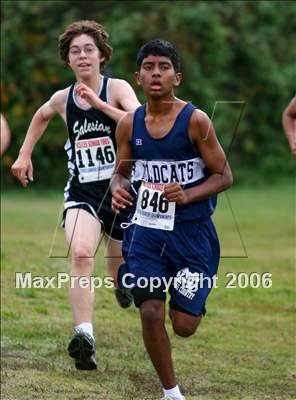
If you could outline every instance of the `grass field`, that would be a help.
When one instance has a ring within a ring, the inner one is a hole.
[[[221,196],[215,219],[222,246],[222,256],[217,289],[213,289],[207,304],[208,312],[196,335],[188,339],[182,339],[174,335],[167,320],[177,375],[187,400],[238,400],[296,399],[295,376],[295,193],[292,184],[268,188],[234,188]],[[89,373],[76,371],[66,352],[69,337],[72,333],[72,321],[66,286],[62,289],[15,289],[15,272],[30,272],[34,275],[53,276],[59,271],[69,271],[69,261],[66,257],[67,249],[61,228],[55,233],[63,197],[55,193],[43,193],[39,195],[29,190],[19,192],[3,193],[2,198],[2,305],[1,309],[2,327],[2,400],[60,399],[83,400],[159,400],[162,394],[161,387],[143,346],[138,312],[134,307],[124,311],[118,307],[111,289],[97,289],[94,324],[97,343],[98,371]],[[272,288],[225,288],[227,272],[239,273],[268,272],[272,274]],[[105,275],[103,249],[99,249],[96,259],[96,275]]]

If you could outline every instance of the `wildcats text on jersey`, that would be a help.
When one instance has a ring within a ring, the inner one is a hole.
[[[150,161],[142,160],[137,160],[135,163],[133,179],[133,182],[140,181],[145,181],[155,183],[163,183],[178,182],[184,185],[193,183],[204,177],[204,174],[203,170],[205,166],[204,161],[199,157],[197,157],[192,159],[179,161],[149,160]]]

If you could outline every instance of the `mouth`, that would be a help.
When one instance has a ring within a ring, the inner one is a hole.
[[[80,63],[79,65],[78,63],[78,68],[89,68],[90,66],[90,64],[84,63]]]
[[[152,82],[150,86],[152,90],[160,90],[162,88],[162,84],[159,82],[155,82],[157,81],[153,82]]]

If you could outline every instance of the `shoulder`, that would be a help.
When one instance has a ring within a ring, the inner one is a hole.
[[[197,108],[196,107],[192,113],[190,120],[190,125],[193,126],[198,127],[202,129],[206,124],[207,128],[210,123],[211,125],[211,121],[208,115],[203,111]]]
[[[207,137],[210,132],[214,132],[214,128],[210,118],[209,117],[205,112],[201,110],[196,108],[192,113],[189,124],[189,127],[190,135],[193,141],[198,140],[196,141],[202,140],[206,137]]]
[[[52,95],[48,101],[41,106],[38,110],[38,112],[40,112],[44,119],[51,119],[54,115],[59,114],[65,121],[66,108],[67,98],[69,93],[70,87],[69,87],[65,89],[59,90]]]
[[[110,88],[115,89],[115,90],[118,89],[127,88],[131,88],[131,86],[126,80],[114,78],[109,78],[110,84]]]
[[[121,79],[116,79],[112,78],[109,87],[109,91],[110,99],[116,106],[123,110],[128,112],[136,109],[140,104],[133,89],[130,84],[126,81]]]
[[[128,96],[135,96],[134,91],[131,85],[126,81],[122,79],[108,78],[110,79],[109,84],[109,88],[111,96],[118,99],[127,97]]]
[[[51,110],[52,108],[53,112],[58,113],[66,122],[66,109],[67,101],[69,94],[70,90],[70,86],[66,88],[61,90],[56,91],[51,97],[48,103]]]
[[[66,106],[67,101],[70,89],[70,86],[66,88],[61,90],[56,91],[51,97],[49,101],[52,107],[56,109],[56,111],[58,111]]]

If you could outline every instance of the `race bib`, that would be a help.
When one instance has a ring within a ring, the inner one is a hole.
[[[91,139],[79,140],[75,142],[76,163],[79,174],[78,178],[80,183],[105,180],[111,178],[115,165],[115,151],[113,143],[110,137],[106,136],[106,137]]]
[[[143,181],[138,192],[138,196],[135,214],[132,219],[132,223],[146,227],[171,231],[174,227],[175,213],[176,202],[170,202],[163,197],[164,184],[156,184]]]

